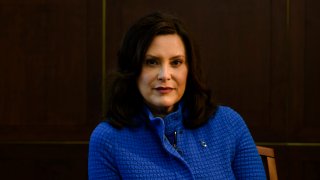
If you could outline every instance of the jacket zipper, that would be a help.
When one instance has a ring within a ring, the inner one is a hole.
[[[174,139],[173,146],[176,150],[177,144],[177,131],[175,131],[174,134]]]

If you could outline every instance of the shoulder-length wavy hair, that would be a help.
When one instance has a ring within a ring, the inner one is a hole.
[[[184,26],[180,20],[171,15],[159,12],[158,12],[147,15],[139,20],[129,29],[124,38],[118,54],[118,67],[117,71],[114,75],[108,90],[107,107],[106,115],[109,123],[116,127],[134,126],[138,123],[133,118],[140,114],[143,110],[144,103],[143,98],[138,89],[137,84],[137,80],[141,72],[146,53],[154,37],[160,35],[175,34],[179,35],[183,42],[185,47],[186,57],[188,65],[188,75],[186,89],[182,98],[184,102],[183,108],[184,114],[188,114],[184,118],[184,125],[189,128],[195,128],[200,126],[207,122],[210,116],[215,112],[216,106],[211,99],[211,92],[203,81],[201,74],[200,59],[190,38]]]

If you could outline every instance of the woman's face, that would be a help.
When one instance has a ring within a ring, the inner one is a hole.
[[[143,97],[145,102],[151,109],[153,113],[160,115],[164,115],[172,111],[173,111],[174,106],[182,97],[185,91],[187,79],[188,72],[187,59],[185,51],[184,45],[180,37],[176,34],[171,34],[167,35],[159,35],[154,38],[147,51],[145,57],[144,61],[142,65],[142,70],[140,75],[137,81],[138,88],[140,92]]]

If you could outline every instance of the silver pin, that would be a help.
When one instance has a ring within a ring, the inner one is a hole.
[[[202,146],[206,148],[207,147],[207,143],[205,141],[201,140],[200,142]]]

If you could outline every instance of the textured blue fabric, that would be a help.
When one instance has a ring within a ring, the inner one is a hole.
[[[208,123],[201,127],[196,129],[186,129],[182,123],[181,107],[175,112],[163,118],[151,117],[150,124],[147,123],[138,128],[126,128],[118,129],[114,128],[106,122],[100,123],[93,132],[91,136],[89,148],[88,174],[90,180],[105,179],[217,179],[221,180],[236,179],[266,179],[262,162],[258,153],[254,142],[247,127],[241,117],[233,109],[223,106],[219,106],[214,116],[212,116]],[[165,125],[170,129],[174,126],[177,136],[177,146],[175,149],[167,139],[165,135]]]

